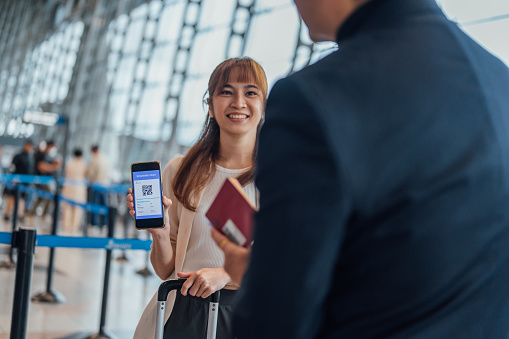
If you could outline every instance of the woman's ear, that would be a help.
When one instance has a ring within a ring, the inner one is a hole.
[[[210,118],[214,118],[213,106],[212,105],[212,100],[211,98],[207,98],[206,102],[208,106],[209,107],[208,112]]]

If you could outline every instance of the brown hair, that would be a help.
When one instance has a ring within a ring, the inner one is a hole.
[[[182,203],[185,208],[195,212],[197,208],[195,199],[198,192],[201,192],[215,174],[215,164],[219,157],[220,137],[220,129],[215,119],[211,119],[207,112],[207,116],[202,129],[201,136],[194,146],[188,151],[181,164],[172,183],[174,194],[178,201]],[[224,61],[216,67],[210,77],[208,85],[208,98],[204,101],[212,108],[212,98],[216,92],[222,90],[229,80],[229,76],[233,69],[238,70],[238,79],[234,79],[239,82],[251,82],[257,85],[261,91],[264,105],[266,102],[268,87],[265,73],[262,67],[255,61],[247,56],[242,58],[232,58]],[[250,169],[243,173],[237,178],[243,187],[254,179],[256,170],[254,164]],[[263,117],[257,128],[256,140],[263,123]],[[255,162],[257,151],[257,141],[253,153],[253,163]]]

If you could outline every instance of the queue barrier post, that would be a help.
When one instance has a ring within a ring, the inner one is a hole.
[[[106,322],[107,304],[110,272],[110,268],[112,255],[112,250],[107,248],[106,253],[106,257],[104,278],[102,299],[100,321],[99,332],[91,335],[85,339],[112,339],[116,337],[106,332],[104,328]],[[117,209],[113,207],[109,207],[108,220],[108,238],[114,238],[114,233],[115,228],[117,213]]]
[[[14,207],[12,219],[12,234],[13,232],[13,235],[17,228],[18,213],[19,209],[19,204],[20,194],[19,185],[15,185],[14,188]],[[0,264],[0,268],[11,269],[15,268],[16,266],[14,262],[13,255],[14,257],[14,246],[11,244],[9,251],[9,256],[8,260]]]
[[[49,252],[49,256],[47,272],[47,276],[46,291],[40,293],[32,297],[32,302],[51,303],[64,303],[68,300],[59,292],[52,289],[52,285],[54,269],[55,248],[51,247]],[[56,181],[56,188],[54,196],[54,205],[51,235],[56,235],[57,233],[60,201],[59,197],[60,197],[61,186],[58,179]]]
[[[149,268],[150,258],[150,252],[147,252],[145,255],[145,267],[135,272],[138,274],[144,277],[147,277],[152,275],[152,273]],[[149,240],[151,236],[150,233],[146,232],[148,234],[148,238]]]
[[[17,247],[18,251],[16,270],[15,284],[13,304],[13,309],[11,321],[11,330],[10,339],[26,339],[29,304],[29,296],[32,277],[36,240],[36,230],[31,228],[20,228],[18,232],[13,232],[13,246]]]
[[[122,221],[123,221],[123,224],[124,238],[128,238],[128,230],[129,218],[131,218],[131,217],[127,209],[125,213],[124,213]],[[122,254],[118,257],[115,259],[118,261],[124,262],[129,261],[128,256],[127,258],[126,251],[124,250],[122,250]]]

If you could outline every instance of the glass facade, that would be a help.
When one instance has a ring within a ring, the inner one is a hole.
[[[64,137],[63,126],[46,127],[22,121],[25,110],[57,112],[68,119],[69,136],[68,149],[80,146],[87,151],[92,144],[99,144],[116,169],[116,180],[126,179],[130,162],[157,160],[164,164],[177,153],[183,153],[197,137],[206,114],[203,100],[209,75],[217,64],[226,58],[247,55],[260,62],[267,74],[270,88],[277,79],[318,60],[338,47],[332,43],[312,44],[291,0],[71,0],[61,1],[3,0],[0,4],[0,136],[15,138],[31,137],[35,140],[53,139],[62,146]],[[450,18],[457,22],[466,32],[509,65],[509,3],[505,0],[440,0],[439,4]]]

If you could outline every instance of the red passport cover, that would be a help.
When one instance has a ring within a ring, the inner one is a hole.
[[[253,218],[256,208],[245,193],[237,179],[233,178],[228,178],[224,183],[206,214],[207,218],[212,225],[214,227],[227,236],[233,242],[240,246],[246,247],[250,246],[254,222]]]

